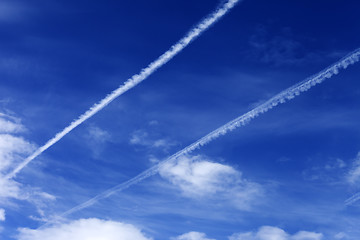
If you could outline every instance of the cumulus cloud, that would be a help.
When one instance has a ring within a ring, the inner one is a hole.
[[[0,221],[5,221],[5,210],[4,209],[0,209]]]
[[[319,240],[323,239],[323,234],[319,233],[304,231],[300,231],[293,235],[291,235],[283,230],[283,229],[277,227],[267,226],[263,226],[256,232],[236,233],[229,237],[229,240]]]
[[[359,152],[356,157],[353,161],[353,165],[348,174],[347,177],[348,182],[352,184],[358,183],[360,179],[360,152]]]
[[[179,236],[172,238],[170,239],[173,240],[214,240],[216,239],[212,239],[206,238],[206,234],[205,233],[195,232],[189,232],[184,234],[183,234]]]
[[[245,210],[249,209],[252,202],[260,195],[261,195],[262,189],[260,185],[246,180],[242,177],[242,173],[230,166],[214,162],[213,162],[203,156],[182,156],[177,161],[165,163],[160,170],[160,175],[164,178],[169,181],[175,186],[181,189],[183,195],[192,198],[201,198],[205,197],[209,200],[211,198],[225,200],[231,203],[240,209]]]
[[[119,222],[102,220],[100,219],[92,218],[90,219],[83,219],[77,220],[67,223],[57,225],[45,228],[33,230],[34,229],[23,228],[19,229],[18,240],[42,240],[46,239],[59,240],[100,240],[150,240],[151,238],[146,237],[139,229],[132,225]]]

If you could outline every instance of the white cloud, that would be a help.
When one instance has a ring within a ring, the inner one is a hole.
[[[342,160],[340,159],[336,159],[336,160],[325,165],[325,169],[328,170],[341,169],[346,167],[346,163]]]
[[[8,169],[8,167],[16,162],[21,159],[21,157],[32,152],[35,148],[34,145],[25,140],[21,137],[16,136],[8,134],[1,134],[1,131],[0,134],[0,170],[1,172]]]
[[[19,119],[0,113],[0,132],[3,133],[16,133],[21,132],[25,130],[24,126],[19,122]]]
[[[88,145],[92,152],[94,157],[99,157],[103,151],[105,147],[107,142],[111,141],[111,134],[108,132],[96,126],[93,125],[87,128],[87,132],[85,136],[86,144]]]
[[[107,221],[93,218],[91,219],[83,219],[77,220],[64,224],[57,225],[45,228],[39,229],[34,230],[26,228],[19,229],[18,240],[42,240],[46,239],[59,240],[101,240],[150,240],[151,238],[146,237],[139,229],[132,225],[119,222],[111,221]]]
[[[12,164],[18,160],[25,154],[31,153],[35,148],[35,146],[22,138],[22,137],[15,135],[26,130],[24,126],[21,124],[19,119],[0,112],[0,174],[8,168]]]
[[[349,172],[347,176],[347,179],[349,183],[354,184],[358,182],[359,182],[360,178],[360,152],[359,152],[353,162],[353,166],[351,170]]]
[[[347,238],[347,236],[344,232],[340,232],[338,233],[334,236],[336,240],[337,239],[343,239]]]
[[[4,209],[0,209],[0,221],[5,221],[5,210]]]
[[[287,233],[282,229],[277,227],[267,226],[263,226],[256,232],[236,233],[229,237],[229,240],[320,240],[323,238],[323,234],[319,233],[304,231],[300,231],[293,235],[291,235]]]
[[[100,142],[102,143],[107,141],[111,138],[110,134],[106,131],[96,126],[92,126],[88,128],[88,138],[94,140],[92,141]]]
[[[0,174],[0,202],[4,202],[6,199],[11,198],[19,199],[22,198],[20,192],[20,190],[21,184],[13,180],[4,179],[6,178]]]
[[[214,240],[216,239],[212,239],[206,238],[206,234],[198,232],[190,232],[183,234],[179,236],[172,238],[170,239],[173,240]]]
[[[0,203],[4,205],[10,205],[13,199],[21,200],[25,200],[35,205],[35,206],[40,214],[42,212],[41,208],[45,206],[45,202],[52,201],[56,198],[55,197],[40,190],[29,186],[25,186],[13,179],[8,179],[4,176],[22,160],[30,154],[36,149],[36,146],[18,135],[27,129],[20,123],[20,119],[1,113],[0,114]]]
[[[323,238],[323,234],[319,233],[303,231],[301,231],[297,233],[290,238],[292,240],[321,240]]]
[[[21,184],[13,180],[9,179],[5,179],[4,175],[7,170],[15,165],[17,161],[21,160],[23,156],[32,152],[35,148],[35,146],[21,137],[14,135],[25,130],[25,127],[20,123],[19,119],[10,116],[2,113],[0,113],[0,202],[3,202],[9,198],[13,198],[20,199],[24,197],[21,195],[20,190]]]
[[[176,144],[175,142],[165,138],[159,138],[151,135],[157,135],[155,134],[150,134],[146,131],[142,130],[138,130],[134,132],[133,132],[130,138],[130,144],[134,145],[138,145],[150,148],[161,149],[165,152],[166,152],[170,149],[168,148],[175,146]]]
[[[182,156],[175,162],[169,162],[163,165],[160,170],[160,175],[169,181],[175,186],[180,188],[183,194],[188,197],[195,198],[199,198],[206,197],[206,199],[214,198],[228,201],[240,209],[247,210],[249,209],[252,202],[261,194],[262,190],[260,185],[246,180],[242,178],[241,173],[230,166],[210,161],[203,156]]]

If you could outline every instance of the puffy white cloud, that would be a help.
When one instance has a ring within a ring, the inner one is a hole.
[[[347,179],[349,183],[354,184],[358,182],[359,182],[360,178],[360,152],[359,152],[353,162],[353,166],[349,172],[347,176]]]
[[[83,219],[77,220],[67,223],[36,230],[25,228],[19,229],[18,240],[42,240],[46,239],[59,240],[106,240],[150,240],[151,238],[146,237],[139,229],[132,225],[119,222],[111,221],[107,221],[94,218],[90,219]]]
[[[261,195],[262,189],[260,185],[243,179],[241,173],[230,166],[210,161],[203,156],[182,156],[177,161],[169,162],[163,165],[160,170],[160,175],[169,181],[174,185],[180,188],[184,195],[192,198],[211,197],[228,201],[240,209],[249,209],[251,203],[257,196]]]
[[[0,209],[0,221],[5,221],[5,210],[4,209]]]
[[[229,240],[320,240],[323,238],[323,234],[319,233],[304,231],[300,231],[293,235],[291,235],[287,233],[282,229],[277,227],[267,226],[263,226],[256,232],[236,233],[229,237]]]
[[[214,240],[216,239],[212,239],[206,238],[206,234],[205,233],[195,232],[189,232],[184,234],[183,234],[179,236],[172,238],[170,239],[175,240]]]

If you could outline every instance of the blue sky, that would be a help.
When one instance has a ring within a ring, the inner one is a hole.
[[[180,158],[163,166],[158,174],[51,224],[47,224],[66,211],[116,185],[128,180],[177,152],[220,126],[252,109],[281,91],[324,69],[358,47],[358,9],[359,1],[316,1],[244,0],[165,65],[143,82],[122,95],[32,161],[12,179],[7,180],[5,176],[27,157],[88,109],[166,51],[207,15],[226,2],[217,0],[169,1],[157,0],[89,1],[1,0],[0,8],[0,239],[38,240],[43,239],[111,239],[240,240],[316,240],[357,239],[360,234],[360,201],[344,202],[360,191],[360,132],[358,107],[360,103],[359,66],[355,64],[292,100],[276,107],[243,126]]]

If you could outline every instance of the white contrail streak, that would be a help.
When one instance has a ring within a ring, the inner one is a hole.
[[[351,197],[346,200],[345,201],[345,205],[349,206],[360,200],[360,192],[358,193],[357,193]]]
[[[239,2],[243,0],[229,0],[212,13],[193,28],[181,39],[167,51],[145,68],[141,70],[139,74],[135,74],[122,85],[99,102],[95,104],[87,111],[60,132],[58,133],[44,145],[37,149],[33,154],[28,157],[11,172],[5,177],[8,179],[15,177],[18,172],[22,170],[25,166],[42,153],[61,139],[75,128],[101,110],[118,97],[146,79],[153,73],[169,61],[217,21],[222,17]]]
[[[63,213],[60,217],[64,217],[92,205],[101,199],[109,197],[116,192],[121,191],[151,176],[156,174],[163,165],[168,162],[176,159],[182,155],[188,154],[200,147],[233,130],[244,125],[260,114],[266,112],[279,104],[283,103],[295,97],[301,93],[320,83],[338,73],[340,69],[345,69],[350,65],[359,61],[360,55],[360,48],[359,48],[324,70],[308,78],[281,92],[262,104],[252,110],[222,126],[195,142],[154,166],[131,179],[112,188],[77,206]]]

